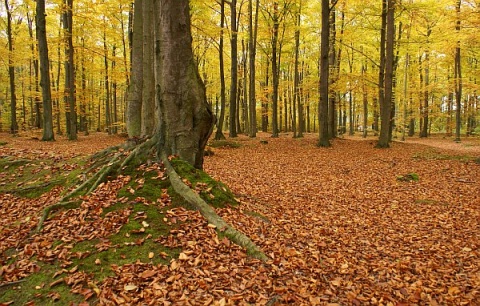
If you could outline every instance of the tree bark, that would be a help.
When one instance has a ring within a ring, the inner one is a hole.
[[[43,110],[43,132],[42,141],[50,141],[54,140],[52,106],[51,87],[49,62],[48,47],[46,33],[45,4],[45,0],[36,0],[36,33],[38,44],[40,67],[40,78],[41,76],[40,84],[42,88]]]
[[[155,114],[155,84],[154,65],[152,64],[154,61],[154,25],[153,27],[154,19],[154,6],[152,0],[148,0],[142,2],[143,8],[143,73],[142,106],[141,112],[142,116],[141,121],[141,137],[147,137],[152,136],[155,132],[156,125]]]
[[[177,155],[197,168],[203,168],[204,149],[213,128],[214,117],[206,98],[205,87],[201,79],[193,57],[189,4],[189,0],[177,0],[175,1],[161,1],[159,11],[156,39],[159,45],[155,53],[158,64],[156,69],[157,77],[157,97],[160,109],[159,127],[158,131],[160,152],[164,152],[168,155]]]
[[[296,133],[294,133],[294,137],[303,137],[304,129],[304,121],[303,106],[301,102],[300,95],[300,87],[299,64],[299,59],[300,37],[301,13],[302,4],[302,0],[300,0],[299,8],[297,12],[295,36],[295,44],[294,75],[294,104],[297,103],[298,115],[298,129],[296,129]]]
[[[224,61],[224,40],[225,6],[225,0],[220,0],[221,11],[220,14],[220,29],[219,50],[220,88],[220,115],[217,124],[217,130],[215,136],[215,140],[225,139],[223,132],[223,127],[225,118],[226,100],[226,93]]]
[[[10,105],[11,115],[11,119],[10,130],[11,134],[16,135],[18,132],[18,126],[16,112],[17,102],[16,98],[15,75],[15,70],[13,56],[14,47],[13,49],[12,23],[12,18],[11,9],[8,0],[5,0],[5,6],[7,14],[7,36],[9,52],[8,58],[9,64],[8,70],[9,74],[10,88],[11,101]]]
[[[65,0],[65,11],[63,15],[63,27],[65,30],[65,54],[66,58],[65,63],[65,95],[68,108],[68,116],[67,120],[68,136],[69,140],[77,140],[77,119],[75,95],[75,84],[74,61],[73,34],[73,0]]]
[[[462,80],[461,57],[461,52],[460,41],[457,41],[457,45],[455,55],[455,87],[456,109],[456,126],[455,141],[461,141],[460,135],[461,131],[461,109],[462,89],[463,85]],[[457,34],[458,36],[461,28],[460,10],[461,12],[461,0],[457,0],[456,9],[457,16],[456,27]]]
[[[236,108],[237,97],[238,63],[238,45],[237,12],[236,8],[237,4],[237,0],[233,0],[230,2],[231,14],[231,73],[230,96],[230,101],[229,124],[229,137],[237,137],[237,126],[236,122],[237,114],[237,106]]]
[[[130,138],[140,137],[142,124],[142,115],[141,111],[142,107],[143,70],[143,26],[142,15],[143,0],[135,0],[134,6],[132,42],[131,75],[131,81],[127,96],[126,120],[127,132]]]
[[[394,24],[395,4],[395,0],[387,0],[387,18],[385,53],[385,68],[384,97],[381,106],[381,126],[379,139],[377,145],[378,148],[388,148],[390,140],[391,111],[392,107],[393,91],[394,55],[394,39],[395,33]]]
[[[255,62],[256,56],[256,43],[257,39],[258,19],[259,1],[261,0],[256,0],[255,13],[255,21],[253,21],[253,6],[252,2],[255,0],[249,0],[249,68],[250,72],[249,77],[249,96],[250,130],[249,137],[256,137],[257,127],[256,104],[256,84],[255,80],[256,72]]]
[[[319,88],[320,94],[320,99],[318,107],[319,137],[318,146],[323,147],[328,147],[331,145],[329,139],[328,122],[329,92],[328,88],[329,76],[329,40],[330,32],[329,34],[330,23],[329,0],[322,0],[322,20],[321,43],[320,66],[320,84]]]

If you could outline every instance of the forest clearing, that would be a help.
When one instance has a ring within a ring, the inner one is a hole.
[[[72,143],[60,137],[54,142],[42,142],[26,135],[22,138],[0,133],[0,210],[2,217],[0,228],[0,305],[286,305],[477,305],[480,298],[480,140],[471,136],[460,143],[437,136],[427,139],[409,138],[407,142],[393,141],[390,149],[376,149],[374,138],[334,139],[330,148],[317,148],[317,135],[306,134],[304,138],[292,138],[289,133],[273,139],[266,133],[259,133],[256,139],[241,136],[223,141],[211,141],[206,149],[214,155],[205,157],[204,171],[227,185],[233,193],[236,204],[216,208],[217,213],[233,226],[251,238],[269,258],[266,262],[247,256],[245,250],[232,243],[196,211],[183,204],[166,185],[163,167],[151,159],[130,174],[125,173],[102,184],[94,191],[69,207],[51,213],[40,232],[35,232],[42,209],[58,201],[64,188],[88,168],[87,157],[107,147],[124,142],[123,138],[96,133]],[[187,170],[190,186],[212,203],[221,198],[212,190],[218,187],[228,193],[224,185],[209,186],[213,181],[192,183],[201,174]]]

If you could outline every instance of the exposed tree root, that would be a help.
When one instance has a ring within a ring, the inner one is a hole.
[[[221,232],[229,239],[236,244],[246,249],[248,254],[253,257],[267,262],[268,258],[251,240],[251,239],[231,226],[222,219],[202,198],[185,184],[175,170],[169,161],[167,155],[163,152],[161,152],[161,159],[167,171],[168,176],[174,190],[180,195],[189,203],[197,208],[205,219],[210,223],[216,226],[217,230]]]
[[[36,229],[36,233],[41,230],[45,221],[52,212],[69,206],[79,201],[68,201],[76,196],[89,194],[95,190],[101,183],[106,181],[108,177],[120,174],[127,167],[134,166],[138,163],[144,162],[151,154],[157,142],[157,137],[153,137],[141,143],[136,145],[127,144],[123,146],[112,147],[96,154],[92,158],[101,159],[102,163],[94,162],[98,167],[104,164],[96,173],[61,198],[57,203],[44,208],[43,212]],[[246,249],[248,254],[253,257],[267,262],[268,258],[247,236],[235,229],[227,223],[197,194],[184,183],[169,161],[167,154],[163,153],[160,155],[174,190],[189,203],[198,209],[208,222],[216,226],[217,230],[233,242]],[[90,168],[84,174],[88,173],[92,169]],[[129,154],[126,153],[131,149]],[[111,157],[114,152],[116,153]]]

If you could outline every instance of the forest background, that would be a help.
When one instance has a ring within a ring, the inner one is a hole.
[[[319,106],[321,99],[320,71],[322,22],[320,1],[304,0],[267,1],[191,1],[192,29],[195,59],[206,86],[208,100],[217,116],[217,138],[222,138],[221,131],[228,129],[232,137],[241,132],[254,136],[256,131],[270,132],[275,136],[280,132],[293,132],[293,136],[302,136],[303,132],[317,132],[319,128]],[[391,134],[402,139],[417,132],[423,137],[439,132],[451,135],[462,132],[467,135],[477,133],[480,114],[478,93],[479,7],[476,1],[409,1],[395,2],[392,59]],[[127,131],[125,113],[130,82],[133,17],[133,2],[117,1],[72,1],[72,36],[64,23],[69,2],[49,1],[46,6],[46,17],[53,110],[53,125],[56,134],[69,134],[70,110],[73,106],[79,132],[106,131],[113,134]],[[328,64],[328,105],[323,112],[328,118],[329,139],[341,134],[358,132],[378,134],[385,79],[385,48],[387,13],[387,2],[356,1],[325,1],[329,7]],[[0,56],[4,69],[0,69],[0,130],[13,132],[43,127],[43,113],[35,19],[35,1],[6,0],[1,8]],[[68,62],[73,61],[74,94],[73,105],[69,99]],[[72,37],[73,59],[69,60],[68,37]],[[254,53],[252,53],[252,34],[256,36]]]

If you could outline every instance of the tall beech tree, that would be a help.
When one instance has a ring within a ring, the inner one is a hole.
[[[143,0],[135,0],[133,14],[133,24],[131,54],[131,78],[127,96],[126,123],[127,130],[129,137],[140,137],[142,130],[142,112],[140,111],[142,108],[143,73],[143,20],[142,16]]]
[[[65,99],[67,107],[66,117],[67,115],[67,133],[69,140],[77,140],[77,119],[76,104],[75,81],[74,55],[73,38],[73,0],[64,0],[63,24],[65,41],[65,60],[64,64],[65,68]]]
[[[48,48],[46,32],[45,7],[45,0],[36,0],[36,35],[38,40],[38,44],[40,67],[40,78],[41,76],[40,84],[42,88],[43,110],[43,132],[42,141],[49,141],[54,140],[53,123],[52,104],[49,61]]]
[[[231,47],[231,72],[230,95],[230,101],[229,124],[229,137],[237,137],[237,103],[238,69],[238,34],[237,11],[237,0],[230,0],[231,18],[231,33],[230,37]]]
[[[7,14],[7,29],[8,51],[9,49],[8,58],[8,67],[10,86],[10,97],[11,101],[10,106],[11,117],[10,132],[15,135],[18,133],[18,125],[16,113],[17,103],[16,91],[15,74],[15,68],[13,56],[14,56],[13,51],[14,51],[12,29],[12,12],[11,7],[8,0],[4,1]]]
[[[157,17],[159,22],[156,28],[156,40],[159,44],[155,56],[158,66],[156,70],[156,97],[160,112],[158,135],[158,147],[168,155],[177,155],[199,169],[203,168],[204,149],[213,129],[214,117],[211,108],[207,101],[205,87],[201,79],[193,56],[190,23],[189,0],[168,0],[161,1]]]
[[[391,126],[392,122],[391,118],[392,102],[394,98],[393,92],[394,72],[394,46],[395,28],[394,24],[395,18],[395,0],[386,0],[387,3],[386,8],[386,12],[385,57],[385,74],[383,94],[384,95],[380,105],[381,121],[380,136],[377,145],[378,148],[388,148],[391,137]],[[380,92],[382,92],[382,88],[380,88]]]
[[[219,52],[219,63],[220,85],[220,115],[218,119],[217,125],[217,129],[215,135],[215,140],[225,139],[223,132],[223,127],[225,118],[226,98],[225,72],[224,63],[224,38],[225,16],[225,0],[219,0],[220,8],[220,25]]]

